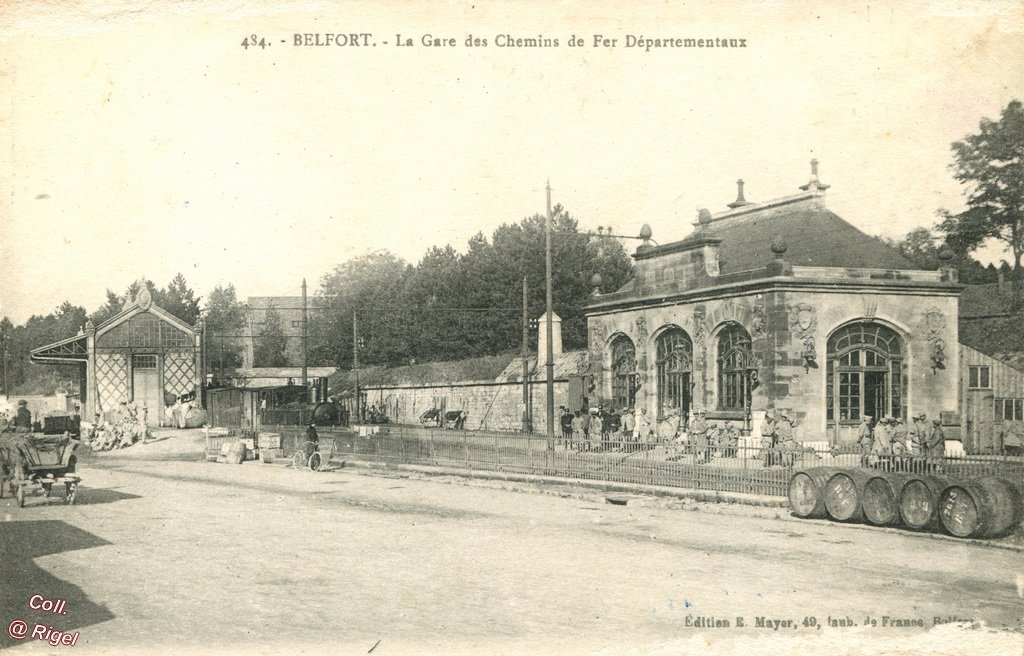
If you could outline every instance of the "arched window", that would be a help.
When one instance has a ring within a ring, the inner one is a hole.
[[[612,359],[611,367],[612,377],[612,398],[613,406],[618,409],[634,407],[638,375],[637,371],[635,347],[632,341],[624,335],[620,335],[613,340],[611,347]]]
[[[737,323],[729,323],[719,332],[717,357],[718,371],[718,407],[722,410],[744,410],[749,402],[750,384],[748,370],[752,362],[751,339],[749,333]]]
[[[905,381],[902,370],[902,341],[895,331],[879,323],[865,321],[841,327],[829,337],[827,348],[827,418],[829,422],[857,423],[866,415],[876,419],[889,415],[896,417],[904,417]]]
[[[658,394],[658,417],[662,418],[673,412],[677,412],[681,415],[684,426],[691,406],[691,383],[693,350],[691,338],[681,328],[673,327],[663,331],[656,341]]]

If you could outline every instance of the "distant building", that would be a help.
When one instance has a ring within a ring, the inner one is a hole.
[[[276,296],[274,297],[249,297],[244,306],[246,310],[246,333],[249,337],[244,340],[243,361],[243,368],[251,368],[255,366],[254,356],[260,337],[266,328],[268,311],[272,306],[280,318],[282,332],[285,336],[285,356],[287,360],[287,366],[302,366],[302,344],[303,316],[301,296]]]

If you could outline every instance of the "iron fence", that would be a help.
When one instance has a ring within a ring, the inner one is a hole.
[[[375,434],[343,429],[319,429],[319,441],[334,440],[333,460],[361,460],[393,464],[427,465],[460,469],[555,476],[564,478],[650,485],[784,497],[793,471],[812,466],[854,467],[866,466],[885,471],[939,474],[957,478],[997,475],[1019,483],[1024,480],[1024,457],[959,455],[937,458],[865,455],[857,451],[805,446],[788,449],[765,449],[746,439],[734,446],[700,446],[689,444],[639,443],[613,439],[577,441],[515,433],[439,429],[414,426],[392,425]],[[287,456],[305,445],[305,429],[293,426],[263,426],[280,437],[278,446]]]

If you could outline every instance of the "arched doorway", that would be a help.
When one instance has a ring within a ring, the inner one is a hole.
[[[876,420],[886,416],[906,418],[906,377],[904,373],[904,348],[901,337],[891,328],[875,321],[863,321],[842,326],[830,335],[827,346],[826,399],[829,432],[834,441],[850,441],[855,438],[856,427],[866,415]]]
[[[673,326],[662,332],[656,340],[657,388],[658,392],[657,417],[663,419],[676,411],[681,417],[681,426],[686,426],[692,402],[692,364],[693,352],[692,341],[687,333],[679,327]]]
[[[635,345],[626,335],[619,335],[613,339],[611,346],[611,373],[612,403],[613,407],[619,410],[634,407],[639,377],[637,370]]]

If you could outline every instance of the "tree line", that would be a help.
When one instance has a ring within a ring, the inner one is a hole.
[[[431,247],[415,265],[383,250],[338,265],[320,281],[319,290],[311,294],[307,344],[310,364],[351,368],[357,340],[360,365],[396,365],[488,355],[517,349],[522,342],[522,284],[526,278],[528,317],[535,320],[545,309],[545,217],[536,215],[498,227],[489,239],[480,232],[470,238],[463,253],[449,245]],[[899,240],[885,240],[923,270],[940,266],[940,251],[948,248],[952,254],[949,264],[958,269],[962,283],[994,282],[1001,272],[1015,280],[1013,306],[1020,308],[1024,251],[1024,107],[1015,99],[1003,109],[998,120],[982,119],[978,132],[953,143],[952,175],[965,187],[966,209],[958,214],[940,208],[936,225],[914,229]],[[30,349],[74,335],[89,318],[97,325],[117,314],[145,283],[156,304],[190,324],[205,314],[208,358],[227,370],[241,365],[248,331],[247,311],[231,283],[213,288],[204,307],[180,272],[162,289],[148,281],[132,283],[121,295],[108,289],[106,302],[92,314],[67,300],[48,315],[35,315],[17,327],[6,317],[0,320],[0,343],[6,351],[4,391],[11,393],[43,393],[78,384],[75,367],[35,366],[27,359]],[[586,347],[586,327],[583,310],[592,291],[593,274],[600,274],[599,289],[603,294],[620,288],[632,276],[632,264],[621,242],[608,233],[580,231],[578,222],[560,206],[554,209],[552,246],[554,311],[562,318],[563,345],[569,350]],[[285,356],[287,341],[296,337],[294,328],[284,329],[279,307],[267,308],[260,331],[253,340],[255,366],[296,365]],[[1013,257],[999,268],[982,265],[972,254],[996,241]]]

